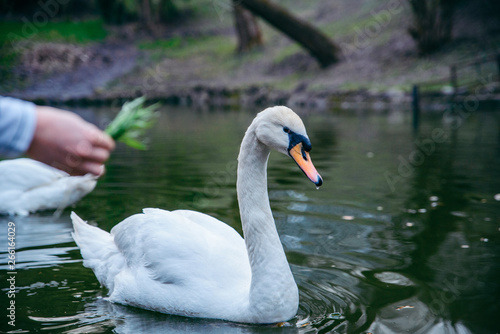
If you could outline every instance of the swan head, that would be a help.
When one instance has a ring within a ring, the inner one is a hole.
[[[318,187],[322,185],[323,179],[317,171],[313,164],[309,153],[313,147],[307,135],[305,127],[299,116],[289,108],[284,106],[276,106],[268,108],[258,114],[256,118],[257,123],[256,132],[257,139],[265,145],[291,157],[308,178]]]

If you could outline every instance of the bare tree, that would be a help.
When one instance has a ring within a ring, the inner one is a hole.
[[[408,32],[416,42],[420,54],[426,54],[431,53],[451,40],[452,36],[453,21],[453,17],[456,1],[452,0],[408,0],[413,13],[414,22],[412,26],[408,28]]]
[[[140,6],[140,10],[139,10],[142,23],[144,24],[144,26],[149,28],[152,26],[153,22],[153,17],[151,8],[151,4],[149,0],[141,0]]]
[[[236,30],[238,38],[238,46],[237,51],[240,53],[247,51],[253,48],[253,47],[262,45],[262,34],[256,19],[254,15],[251,12],[240,5],[239,0],[233,0],[233,10]]]
[[[147,27],[163,22],[167,22],[169,20],[174,18],[180,14],[180,12],[175,4],[172,0],[138,0],[140,17],[143,24]]]
[[[340,48],[324,34],[307,22],[296,17],[285,9],[267,0],[238,0],[241,5],[260,17],[298,43],[303,47],[319,62],[322,67],[326,67],[339,61]]]

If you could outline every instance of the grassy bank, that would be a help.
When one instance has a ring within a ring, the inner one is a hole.
[[[374,92],[397,91],[408,92],[415,83],[440,80],[449,76],[449,65],[465,60],[491,54],[500,51],[500,34],[485,34],[479,23],[471,29],[464,17],[467,7],[458,12],[454,41],[434,54],[426,57],[419,57],[414,42],[408,34],[407,29],[411,21],[411,13],[405,2],[399,2],[398,6],[389,7],[387,1],[354,1],[339,3],[327,1],[305,2],[287,0],[280,3],[302,18],[313,23],[342,47],[342,59],[340,63],[327,69],[320,69],[313,58],[291,40],[264,22],[260,21],[265,43],[263,47],[244,55],[235,54],[236,43],[232,27],[231,12],[215,11],[212,2],[207,2],[204,12],[197,12],[185,24],[178,27],[179,36],[166,39],[140,43],[139,47],[151,56],[131,77],[113,83],[112,89],[132,89],[138,78],[147,79],[153,70],[161,78],[154,87],[147,87],[159,92],[168,90],[172,86],[183,85],[198,85],[241,87],[262,84],[288,91],[303,87],[311,91],[336,91],[345,92],[363,90]],[[193,37],[182,37],[182,32],[189,31],[194,26],[201,35]],[[448,83],[434,85],[436,90],[445,89]]]
[[[106,38],[107,32],[101,19],[93,19],[83,21],[65,21],[47,22],[43,24],[36,24],[32,23],[27,20],[19,21],[8,21],[0,22],[0,43],[2,44],[23,41],[56,42],[61,43],[87,43],[97,41],[101,41]]]
[[[13,86],[12,81],[22,86],[25,80],[14,70],[22,64],[24,54],[33,48],[34,45],[41,43],[56,43],[86,45],[90,43],[102,41],[107,37],[108,33],[100,19],[94,19],[82,21],[67,21],[45,22],[38,24],[33,23],[26,19],[19,21],[0,21],[0,64],[0,87]]]
[[[261,20],[259,22],[264,38],[264,46],[244,54],[236,54],[236,41],[231,8],[221,1],[201,0],[195,4],[188,2],[179,2],[179,8],[183,14],[180,19],[167,25],[154,27],[153,32],[146,32],[138,26],[105,27],[99,19],[74,23],[66,22],[49,23],[27,39],[30,43],[70,43],[84,47],[95,42],[111,42],[136,47],[141,53],[135,68],[127,74],[116,78],[104,86],[96,87],[96,93],[124,96],[137,93],[159,96],[175,89],[200,86],[217,87],[243,88],[257,85],[290,92],[296,90],[315,92],[348,92],[366,90],[372,93],[393,92],[408,92],[413,84],[449,77],[449,66],[454,63],[495,53],[500,51],[500,35],[497,30],[487,28],[485,22],[475,22],[472,27],[469,8],[459,8],[456,14],[454,41],[430,56],[419,57],[414,42],[407,32],[411,19],[411,13],[406,1],[388,2],[384,0],[337,2],[322,0],[307,2],[295,0],[284,0],[279,3],[306,21],[311,22],[335,41],[342,49],[341,60],[338,64],[322,70],[313,58],[294,42]],[[3,52],[0,58],[1,71],[6,73],[22,59],[21,54]],[[7,23],[0,24],[0,34],[5,37],[7,33],[22,34],[22,23]],[[437,83],[432,88],[439,91],[446,88],[447,83]]]

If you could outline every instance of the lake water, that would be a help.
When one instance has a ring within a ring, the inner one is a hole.
[[[300,292],[300,310],[285,328],[236,324],[221,321],[176,317],[109,303],[105,300],[106,290],[100,287],[91,270],[83,267],[80,253],[70,235],[72,229],[69,216],[71,210],[108,231],[116,224],[145,207],[192,209],[210,214],[241,231],[235,185],[237,156],[240,142],[255,113],[240,111],[204,111],[165,107],[156,127],[150,131],[149,151],[137,151],[118,145],[107,165],[107,171],[91,194],[56,218],[51,212],[24,217],[0,217],[1,320],[0,331],[63,333],[359,333],[500,333],[500,169],[500,112],[475,112],[455,117],[444,117],[439,113],[423,114],[419,133],[411,131],[411,120],[407,112],[339,111],[301,114],[313,145],[311,156],[325,183],[318,191],[289,158],[275,153],[271,155],[268,171],[269,193],[277,227]],[[4,314],[9,306],[6,243],[8,222],[16,225],[15,327],[9,326]],[[102,126],[114,115],[106,109],[79,110],[84,117]]]

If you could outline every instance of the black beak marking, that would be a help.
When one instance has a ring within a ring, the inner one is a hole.
[[[301,149],[302,156],[305,161],[309,160],[307,158],[307,157],[306,153],[304,149],[304,146],[302,146]]]
[[[302,135],[296,133],[290,130],[288,132],[289,137],[289,141],[288,152],[299,143],[302,143],[302,156],[303,156],[306,161],[306,157],[305,152],[309,152],[312,148],[312,146],[310,140],[306,137]]]

